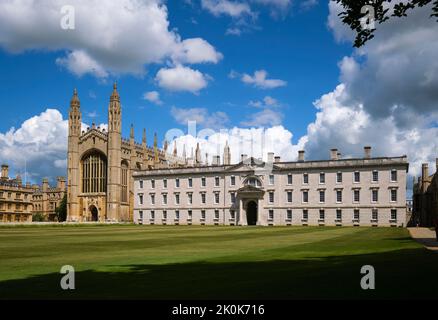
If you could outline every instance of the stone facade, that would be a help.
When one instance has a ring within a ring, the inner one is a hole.
[[[14,179],[9,178],[9,167],[6,165],[2,165],[0,183],[0,223],[27,222],[32,222],[32,198],[33,190],[29,184],[23,185],[21,177],[19,175]]]
[[[142,143],[135,142],[133,126],[129,139],[123,139],[121,134],[122,126],[122,110],[120,97],[115,84],[111,95],[108,110],[108,131],[93,125],[86,131],[81,131],[82,115],[78,95],[75,89],[70,105],[69,118],[68,151],[68,163],[67,220],[78,222],[92,221],[107,222],[133,222],[133,205],[134,199],[132,173],[136,170],[177,165],[181,160],[168,154],[163,150],[158,149],[156,134],[153,148],[147,146],[145,129],[143,133]]]
[[[273,225],[380,226],[406,226],[406,176],[408,165],[406,156],[371,158],[371,147],[365,147],[365,157],[356,159],[341,159],[336,149],[331,150],[331,160],[313,161],[304,161],[304,151],[300,151],[298,162],[283,162],[272,154],[268,154],[268,161],[264,162],[243,156],[240,163],[232,165],[229,163],[219,164],[219,158],[215,157],[212,165],[208,166],[197,164],[183,168],[152,168],[148,170],[138,170],[133,174],[135,199],[134,206],[134,222],[143,224],[244,225]],[[223,159],[229,159],[229,147],[225,147]]]
[[[436,169],[435,174],[429,175],[429,167],[427,163],[422,164],[422,174],[414,184],[413,189],[413,208],[411,224],[425,227],[434,226],[434,219],[438,218],[438,157],[436,160]]]
[[[66,181],[64,177],[57,177],[57,185],[54,187],[49,186],[48,179],[43,179],[43,182],[41,186],[37,185],[32,186],[33,191],[32,198],[33,210],[33,214],[43,214],[45,221],[57,221],[56,207],[59,207],[63,198],[66,193]]]

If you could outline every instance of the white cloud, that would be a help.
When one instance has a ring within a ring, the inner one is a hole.
[[[192,68],[181,66],[183,65],[178,65],[171,68],[163,68],[159,70],[155,78],[159,86],[168,90],[173,91],[188,91],[196,94],[197,93],[208,85],[207,77],[203,75],[200,71],[191,69]]]
[[[202,0],[201,3],[202,8],[208,10],[212,14],[216,16],[226,15],[235,18],[240,17],[243,15],[251,15],[253,14],[250,7],[248,3],[235,1],[221,0]]]
[[[195,121],[197,125],[207,128],[216,129],[225,127],[229,120],[227,114],[221,111],[209,113],[208,109],[204,108],[183,108],[171,107],[171,114],[177,123],[184,125],[188,125],[188,121]]]
[[[293,134],[282,126],[276,126],[268,128],[249,128],[247,129],[235,127],[228,130],[223,130],[214,133],[207,137],[195,137],[191,135],[184,135],[173,140],[170,145],[173,146],[176,140],[178,152],[181,156],[185,145],[187,155],[190,156],[192,149],[196,150],[196,143],[200,144],[202,158],[205,160],[205,154],[209,153],[209,163],[211,163],[212,156],[219,155],[223,161],[223,150],[227,141],[230,147],[231,159],[231,163],[239,163],[241,154],[252,156],[257,159],[267,160],[267,153],[272,152],[281,157],[283,161],[296,161],[298,150],[302,149],[305,143],[305,138],[299,140],[295,145],[293,142]]]
[[[273,109],[265,109],[263,110],[250,115],[247,120],[241,122],[242,127],[243,126],[256,127],[266,127],[279,125],[281,124],[283,119],[283,115],[281,112],[272,110]]]
[[[151,92],[146,92],[143,97],[144,99],[149,101],[153,103],[158,105],[162,105],[163,103],[160,98],[160,96],[158,92],[156,91],[149,91]]]
[[[39,115],[31,118],[23,122],[19,129],[11,128],[7,133],[0,133],[0,163],[8,163],[13,171],[21,174],[24,180],[25,167],[27,167],[27,177],[36,183],[40,183],[43,177],[51,177],[53,181],[56,176],[66,176],[66,170],[67,143],[68,127],[68,120],[64,120],[60,112],[55,109],[48,109]]]
[[[99,77],[106,77],[112,73],[121,73],[144,74],[144,66],[151,63],[161,63],[173,57],[179,61],[189,63],[218,62],[221,56],[210,44],[199,38],[182,40],[177,32],[169,29],[169,24],[167,8],[161,0],[117,0],[46,0],[43,5],[37,1],[8,0],[0,2],[0,46],[13,53],[19,53],[31,50],[65,52],[65,56],[58,57],[57,63],[79,76],[89,73]],[[72,5],[75,9],[75,30],[64,30],[59,26],[62,17],[61,10],[63,5]],[[195,52],[200,48],[206,51],[201,54]]]
[[[287,82],[279,79],[267,79],[268,74],[267,71],[263,70],[257,70],[259,71],[255,71],[253,76],[247,74],[243,74],[241,78],[242,82],[247,83],[245,84],[250,84],[258,88],[265,89],[271,89],[279,87],[287,86]]]
[[[248,105],[259,108],[266,107],[274,107],[279,106],[279,104],[278,100],[270,96],[265,96],[262,101],[258,100],[255,101],[251,100]]]

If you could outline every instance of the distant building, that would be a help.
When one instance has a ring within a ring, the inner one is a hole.
[[[412,224],[426,227],[433,226],[435,218],[438,218],[438,157],[436,160],[436,169],[435,174],[429,175],[429,168],[427,163],[422,164],[422,174],[414,185],[413,188],[413,207]]]
[[[33,212],[34,214],[38,213],[43,215],[46,221],[57,221],[56,207],[59,207],[66,193],[66,181],[64,177],[58,177],[56,187],[50,187],[47,179],[43,179],[42,186],[36,185],[32,185],[33,192],[32,196]]]
[[[224,149],[223,161],[221,165],[219,156],[214,156],[212,165],[203,165],[196,161],[191,165],[181,168],[154,168],[134,171],[134,222],[143,224],[220,225],[260,225],[367,226],[406,226],[406,174],[409,167],[406,156],[371,158],[371,147],[365,147],[365,154],[363,158],[351,159],[342,159],[336,149],[331,150],[331,160],[305,161],[304,151],[300,151],[297,162],[283,162],[271,152],[266,163],[243,155],[239,164],[230,164],[230,151],[228,145]]]
[[[32,198],[33,190],[29,184],[23,185],[21,177],[19,175],[14,179],[9,177],[9,169],[8,165],[1,165],[0,192],[0,222],[32,222]]]

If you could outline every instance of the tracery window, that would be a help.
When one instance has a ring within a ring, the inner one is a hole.
[[[82,193],[97,193],[106,192],[106,187],[107,165],[105,156],[98,153],[94,153],[87,156],[82,162]]]
[[[121,201],[125,203],[129,202],[128,201],[128,166],[126,162],[123,162],[121,166]]]

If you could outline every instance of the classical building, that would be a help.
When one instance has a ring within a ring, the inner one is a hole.
[[[42,214],[46,221],[57,221],[56,207],[59,207],[66,193],[66,181],[64,177],[57,177],[57,185],[53,187],[49,186],[48,179],[43,179],[42,186],[36,185],[32,186],[33,191],[32,198],[33,210],[33,214]]]
[[[19,175],[14,179],[9,177],[9,169],[8,165],[2,165],[1,169],[0,188],[0,222],[32,222],[32,198],[33,190],[29,184],[23,185],[21,177]]]
[[[133,205],[134,199],[132,173],[136,170],[177,165],[181,160],[168,154],[163,150],[158,149],[156,134],[153,148],[147,146],[145,129],[143,133],[142,143],[135,142],[134,135],[134,130],[131,125],[130,139],[123,139],[121,134],[122,128],[122,106],[116,84],[115,84],[111,95],[108,110],[108,130],[93,125],[86,131],[81,131],[82,118],[79,98],[76,89],[71,100],[69,114],[68,155],[68,189],[67,193],[68,203],[68,221],[85,222],[85,221],[114,222],[133,222]]]
[[[266,225],[387,226],[406,226],[406,174],[409,167],[406,156],[394,157],[371,157],[371,147],[365,147],[364,158],[348,159],[341,158],[336,149],[331,150],[330,160],[312,161],[304,161],[304,151],[300,151],[297,162],[283,162],[271,152],[266,163],[243,155],[239,164],[230,164],[230,148],[225,145],[222,165],[218,156],[214,156],[212,165],[202,165],[197,161],[182,168],[149,168],[145,170],[137,170],[133,173],[135,198],[134,211],[134,222],[142,224],[223,225]],[[201,154],[198,146],[197,153]]]
[[[434,225],[434,219],[438,219],[438,157],[436,160],[436,170],[434,174],[430,175],[429,172],[429,167],[427,163],[422,164],[422,175],[418,179],[416,183],[414,178],[413,195],[413,208],[411,224],[413,225],[417,225],[426,227]]]

